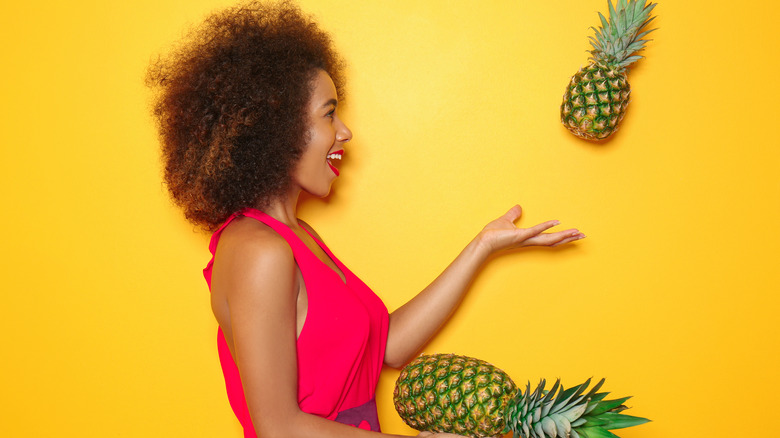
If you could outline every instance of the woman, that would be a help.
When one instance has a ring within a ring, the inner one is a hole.
[[[405,305],[389,314],[379,298],[330,252],[315,231],[295,215],[300,194],[304,192],[324,198],[339,173],[337,164],[353,135],[337,112],[343,83],[341,62],[333,50],[328,36],[291,4],[250,4],[211,15],[176,51],[152,64],[146,81],[159,91],[155,106],[163,147],[166,181],[173,198],[191,221],[213,232],[210,249],[214,257],[203,272],[211,290],[212,309],[219,324],[218,346],[230,402],[248,437],[345,437],[376,436],[379,431],[374,394],[382,364],[398,368],[413,358],[456,308],[481,263],[497,251],[531,245],[559,245],[585,237],[577,230],[543,233],[558,223],[552,220],[524,230],[513,225],[522,212],[518,205],[487,225],[437,279]]]

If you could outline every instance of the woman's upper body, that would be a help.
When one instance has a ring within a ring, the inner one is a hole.
[[[216,250],[212,281],[212,306],[231,352],[239,367],[250,416],[259,436],[362,436],[360,431],[332,422],[321,423],[304,412],[305,406],[300,403],[300,388],[301,362],[296,347],[310,311],[306,283],[288,242],[262,223],[245,218],[234,220],[223,232]],[[490,223],[434,282],[409,302],[391,314],[384,357],[385,364],[398,367],[410,360],[447,319],[462,298],[474,273],[485,259],[498,249],[535,244],[553,244],[580,238],[579,233],[573,230],[550,234],[540,233],[556,223],[546,223],[530,229],[518,229],[513,223],[520,213],[519,207],[513,207],[507,214]],[[318,259],[340,282],[353,276],[340,262],[337,266],[315,239],[316,234],[300,221],[296,234],[304,242],[312,242]]]
[[[255,208],[287,227],[314,256],[341,281],[350,276],[320,245],[318,235],[295,216],[301,192],[325,197],[339,172],[335,164],[353,135],[338,116],[339,92],[342,86],[340,61],[331,47],[329,37],[295,7],[285,2],[277,4],[253,3],[214,14],[176,52],[151,66],[147,83],[162,90],[154,107],[162,138],[166,182],[175,202],[183,208],[188,218],[213,232],[232,215],[248,208]],[[212,308],[241,379],[249,414],[259,437],[369,437],[377,434],[340,424],[302,410],[299,401],[299,367],[297,346],[309,315],[309,288],[289,241],[261,222],[238,218],[221,231],[211,274]],[[383,362],[397,368],[409,361],[436,332],[456,308],[481,264],[497,251],[531,245],[558,245],[584,237],[578,230],[543,233],[558,223],[553,220],[525,229],[513,225],[522,212],[518,205],[484,227],[438,278],[389,316]]]
[[[299,236],[289,227],[258,210],[246,209],[231,218],[212,236],[210,249],[214,257],[203,272],[212,289],[212,306],[220,326],[218,342],[221,362],[231,405],[245,429],[247,437],[255,434],[246,401],[241,379],[234,360],[236,350],[232,335],[246,330],[233,330],[232,321],[234,314],[228,301],[236,287],[242,287],[241,272],[244,255],[236,248],[248,241],[262,246],[256,233],[264,234],[289,249],[295,261],[296,328],[297,403],[302,411],[372,430],[380,430],[373,402],[375,390],[383,362],[388,325],[388,313],[383,303],[365,284],[337,259],[308,226],[302,223],[304,234]],[[259,322],[255,317],[270,310],[265,308],[268,300],[263,300],[264,309],[241,308],[254,314],[252,321]],[[256,290],[268,290],[268,282],[260,281]],[[256,331],[271,330],[268,326],[251,328]],[[305,243],[314,239],[315,247],[310,247]],[[277,326],[272,332],[284,333]],[[224,272],[235,268],[238,272]]]

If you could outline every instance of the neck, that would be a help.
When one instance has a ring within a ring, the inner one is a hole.
[[[289,227],[293,228],[299,226],[297,219],[297,207],[298,201],[301,191],[299,188],[292,188],[288,194],[270,203],[267,207],[263,209],[263,212],[280,222],[285,224]]]

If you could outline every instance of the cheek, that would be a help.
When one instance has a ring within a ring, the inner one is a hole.
[[[315,145],[326,146],[330,147],[334,141],[335,137],[335,130],[329,120],[325,120],[318,126],[314,127],[310,133],[311,143]]]
[[[304,154],[311,154],[313,149],[316,149],[318,145],[322,143],[322,135],[319,129],[314,128],[310,128],[307,137],[307,142],[304,148]]]

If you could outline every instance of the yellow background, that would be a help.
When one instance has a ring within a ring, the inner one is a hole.
[[[655,421],[618,433],[625,438],[772,434],[777,413],[779,343],[780,154],[777,134],[779,5],[765,1],[741,9],[706,1],[663,1],[656,9],[659,29],[630,76],[633,99],[620,133],[602,146],[575,139],[558,122],[558,105],[569,76],[587,60],[587,37],[606,1],[305,0],[300,3],[330,31],[349,64],[348,101],[343,115],[355,134],[330,199],[302,204],[300,215],[315,227],[334,251],[394,309],[428,283],[487,222],[518,202],[526,209],[521,226],[555,218],[588,234],[588,239],[558,250],[528,250],[498,258],[484,268],[457,314],[425,351],[469,354],[502,366],[520,383],[560,377],[570,386],[590,376],[607,377],[606,389],[617,395],[634,395],[631,412]],[[111,1],[95,2],[6,2],[0,15],[0,116],[3,292],[0,437],[240,437],[240,430],[226,400],[215,348],[215,325],[200,270],[208,260],[207,237],[181,218],[161,183],[158,146],[143,80],[146,65],[209,11],[232,3],[225,1]],[[386,431],[411,434],[392,411],[391,390],[397,371],[387,369],[379,387],[380,416]]]

